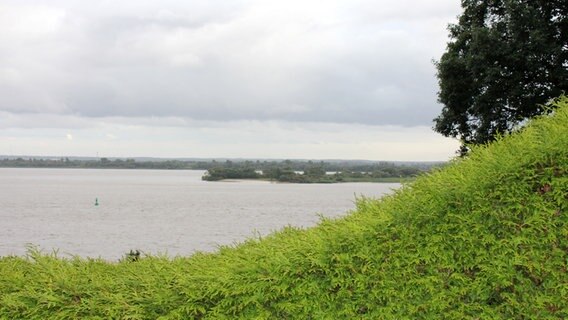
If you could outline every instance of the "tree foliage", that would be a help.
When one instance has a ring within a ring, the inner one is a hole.
[[[311,161],[305,162],[285,160],[281,162],[263,163],[241,162],[231,163],[229,168],[227,164],[208,169],[203,176],[201,180],[212,181],[216,181],[228,179],[260,179],[283,182],[298,183],[326,183],[349,182],[399,182],[406,181],[426,172],[435,167],[433,166],[402,164],[398,165],[391,163],[381,162],[368,165],[352,165],[344,164],[342,168],[325,162],[315,163]],[[340,168],[340,170],[331,171],[325,170],[329,167]],[[303,165],[300,170],[293,170],[300,165]]]
[[[460,138],[464,145],[485,143],[493,140],[497,134],[508,132],[527,119],[546,111],[545,105],[568,89],[568,2],[564,0],[491,0],[487,1],[471,0],[462,0],[463,11],[458,23],[449,26],[450,38],[447,48],[437,65],[440,90],[438,94],[439,100],[444,106],[442,112],[435,120],[435,130],[447,136]],[[462,146],[462,152],[468,149]]]

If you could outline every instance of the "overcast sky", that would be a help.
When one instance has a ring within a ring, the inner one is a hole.
[[[143,0],[101,1],[55,0],[46,1],[0,0],[0,155],[201,157],[287,158],[401,160],[446,160],[453,156],[459,142],[441,136],[431,130],[432,120],[442,109],[436,100],[437,82],[432,60],[439,59],[447,43],[447,24],[455,21],[460,11],[460,0],[320,0],[241,0],[222,1],[200,0]]]

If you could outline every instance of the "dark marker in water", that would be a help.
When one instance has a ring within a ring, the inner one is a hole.
[[[99,205],[98,200],[98,198],[95,199],[95,204],[93,205],[98,206]]]

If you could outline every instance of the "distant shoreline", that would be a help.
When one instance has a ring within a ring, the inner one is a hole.
[[[408,183],[413,181],[417,178],[388,178],[366,179],[356,179],[340,181],[336,181],[316,182],[318,181],[310,182],[305,182],[283,181],[279,181],[272,179],[260,178],[258,179],[224,179],[212,181],[208,181],[206,182],[221,183],[236,183],[257,182],[264,183],[287,184],[330,184],[353,183]]]
[[[273,182],[305,184],[350,183],[366,182],[371,183],[400,183],[412,181],[418,176],[435,168],[442,167],[443,163],[404,163],[353,161],[332,161],[334,162],[293,160],[274,161],[246,160],[233,161],[229,160],[223,161],[184,161],[176,160],[154,161],[136,161],[136,159],[115,159],[103,158],[91,160],[83,160],[68,158],[51,159],[25,158],[0,158],[0,168],[73,169],[156,170],[192,170],[205,171],[202,179],[207,181],[236,180],[253,180]]]

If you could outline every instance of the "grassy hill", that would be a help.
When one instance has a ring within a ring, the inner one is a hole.
[[[288,228],[262,239],[253,239],[234,247],[225,247],[213,254],[198,254],[186,258],[148,257],[135,261],[112,263],[91,259],[64,259],[32,252],[28,258],[6,257],[0,259],[0,319],[73,319],[77,318],[164,319],[353,319],[564,319],[568,318],[568,99],[563,99],[554,115],[535,120],[520,132],[506,137],[489,146],[476,148],[469,158],[455,161],[446,168],[429,174],[404,187],[393,195],[380,200],[360,199],[354,212],[342,219],[323,221],[316,227],[305,230]]]

